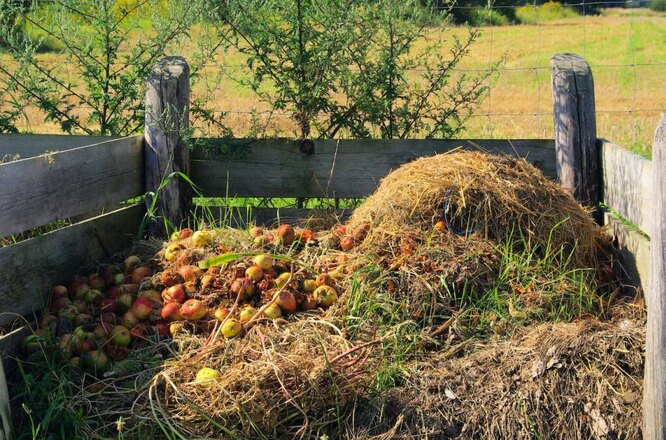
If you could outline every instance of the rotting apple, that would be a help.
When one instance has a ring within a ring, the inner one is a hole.
[[[147,319],[150,314],[154,310],[149,300],[145,298],[138,298],[133,302],[131,310],[134,315],[137,319],[142,320]]]
[[[203,247],[208,246],[213,244],[213,236],[211,232],[206,230],[200,230],[195,232],[194,232],[191,238],[191,245],[194,247]]]
[[[287,290],[283,290],[278,296],[276,303],[284,312],[289,313],[294,313],[297,309],[297,304],[295,296],[292,292]]]
[[[257,313],[257,309],[251,306],[247,305],[239,312],[238,320],[243,324],[247,324]]]
[[[315,290],[313,294],[314,299],[316,300],[318,305],[325,307],[329,307],[338,300],[338,296],[336,290],[332,287],[328,285],[322,285]]]
[[[245,276],[254,282],[259,282],[263,277],[263,271],[261,267],[254,265],[256,266],[251,266],[247,268],[245,272]]]
[[[173,286],[163,290],[161,294],[162,298],[166,303],[170,302],[183,303],[186,297],[186,293],[183,285],[180,284]]]
[[[160,275],[160,280],[165,287],[170,287],[174,285],[182,283],[184,280],[180,273],[172,269],[168,269],[163,271]]]
[[[274,302],[266,306],[263,310],[263,312],[264,316],[270,319],[276,319],[282,316],[282,309]]]
[[[131,342],[131,335],[129,329],[124,326],[120,325],[112,328],[109,334],[109,340],[115,344],[119,346],[129,346]]]
[[[274,263],[274,259],[269,255],[265,254],[261,254],[256,256],[255,256],[253,260],[253,263],[264,271],[267,271],[273,268]]]
[[[133,270],[141,265],[142,263],[141,259],[138,256],[132,255],[126,258],[123,263],[123,270],[126,275],[127,275],[131,274]]]
[[[290,246],[294,242],[295,238],[295,232],[292,226],[288,224],[282,224],[278,229],[276,235],[279,244],[286,246]]]

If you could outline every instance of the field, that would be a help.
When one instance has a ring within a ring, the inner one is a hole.
[[[480,104],[475,114],[468,123],[463,137],[477,138],[547,138],[553,136],[552,105],[549,65],[549,58],[556,53],[572,52],[583,55],[592,66],[596,88],[598,135],[648,155],[659,114],[666,108],[666,87],[662,84],[666,69],[666,15],[646,10],[607,10],[603,15],[571,18],[546,22],[536,25],[515,25],[484,28],[482,35],[459,70],[474,71],[487,68],[490,62],[496,61],[506,54],[506,60],[489,94]],[[263,128],[260,132],[268,136],[293,136],[295,132],[293,125],[286,115],[274,114],[266,121],[267,104],[259,103],[254,93],[237,82],[245,75],[244,60],[237,54],[230,53],[219,56],[204,68],[209,81],[222,69],[225,76],[209,98],[209,109],[228,112],[226,122],[236,136],[248,135],[253,125],[251,112],[257,109]],[[43,122],[43,116],[35,109],[28,109],[26,116],[30,123],[23,123],[22,129],[37,133],[57,132],[57,127]],[[464,27],[432,27],[429,38],[451,40],[452,35],[465,33]],[[53,53],[42,55],[48,61],[65,62],[62,55]],[[202,93],[201,82],[192,89],[195,96]],[[191,48],[187,47],[173,53],[188,54]]]

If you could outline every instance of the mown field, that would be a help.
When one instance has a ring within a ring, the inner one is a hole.
[[[666,87],[663,80],[666,69],[666,14],[642,10],[609,10],[598,16],[582,16],[545,22],[535,25],[517,25],[486,27],[457,74],[472,74],[505,56],[505,61],[488,96],[480,103],[463,136],[474,138],[545,138],[553,136],[552,105],[549,64],[550,57],[556,53],[571,52],[583,55],[592,66],[596,85],[598,135],[649,155],[653,134],[661,112],[666,108]],[[246,75],[243,59],[237,53],[219,54],[204,70],[209,83],[224,68],[224,76],[209,98],[209,109],[228,112],[226,122],[236,136],[243,136],[253,131],[268,136],[292,136],[296,133],[288,115],[260,113],[269,109],[268,104],[259,102],[253,92],[237,82]],[[57,127],[44,123],[37,109],[28,109],[22,128],[36,133],[57,132]],[[453,35],[463,35],[464,27],[447,27],[443,25],[430,28],[429,38],[450,40]],[[63,55],[52,53],[42,55],[46,60],[66,63]],[[203,94],[203,80],[193,87],[194,96]],[[173,53],[187,55],[193,48],[184,47]],[[252,110],[260,112],[253,120]],[[256,130],[258,121],[262,129]]]

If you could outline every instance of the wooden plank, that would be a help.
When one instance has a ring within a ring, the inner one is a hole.
[[[10,397],[7,385],[11,379],[16,377],[15,365],[16,367],[15,357],[19,351],[23,338],[32,332],[30,326],[25,325],[3,336],[0,336],[0,440],[8,440],[13,438],[12,426]]]
[[[653,203],[653,226],[650,231],[651,243],[651,260],[649,289],[647,293],[647,322],[644,381],[644,399],[643,403],[644,413],[644,440],[666,439],[666,114],[661,119],[656,131],[653,148]]]
[[[119,138],[116,136],[89,136],[67,135],[31,134],[0,134],[0,158],[6,155],[13,155],[17,154],[22,158],[29,158],[49,152],[61,151],[104,142]]]
[[[58,220],[93,211],[100,212],[117,202],[143,194],[143,136],[137,135],[93,145],[17,161],[0,165],[0,237],[11,235]]]
[[[208,209],[217,225],[243,229],[251,225],[259,225],[271,227],[281,224],[287,223],[301,226],[315,228],[316,226],[333,224],[337,221],[343,222],[347,220],[351,214],[353,210],[327,210],[288,208],[261,208],[243,207],[239,208],[219,207],[213,207]]]
[[[146,95],[145,144],[146,169],[145,178],[147,192],[157,193],[156,220],[149,225],[151,235],[155,236],[164,235],[165,231],[163,219],[165,218],[177,226],[187,217],[192,205],[192,192],[189,183],[177,175],[162,187],[163,179],[173,173],[179,172],[188,175],[190,170],[189,157],[189,147],[183,138],[189,128],[189,66],[183,57],[166,57],[154,66],[147,81]],[[149,206],[154,202],[147,198],[146,202]]]
[[[604,221],[608,232],[613,238],[614,243],[619,253],[620,262],[622,267],[623,282],[631,289],[626,293],[633,294],[639,294],[643,295],[647,290],[649,283],[650,261],[650,239],[635,228],[625,224],[617,218],[611,214],[605,212]]]
[[[597,145],[594,86],[591,69],[585,59],[575,54],[558,54],[550,59],[554,110],[558,180],[563,186],[572,191],[574,198],[582,204],[592,209],[597,220],[601,222],[601,215],[597,205],[600,200],[599,165],[599,157]]]
[[[45,294],[53,284],[68,282],[77,269],[89,264],[99,262],[128,247],[138,231],[139,225],[143,217],[144,206],[134,205],[37,237],[0,249],[0,259],[3,269],[0,273],[0,327],[9,328],[18,315],[24,316],[39,310],[44,306]]]
[[[2,359],[0,357],[0,440],[10,440],[14,438],[13,434],[9,393]]]
[[[652,176],[652,162],[624,148],[602,139],[601,143],[602,181],[602,198],[605,204],[625,218],[629,220],[645,233],[651,231],[653,195]]]
[[[281,139],[263,140],[207,140],[211,145],[204,151],[193,151],[191,158],[191,178],[201,189],[204,196],[283,197],[365,197],[373,192],[382,178],[400,165],[419,157],[443,153],[462,147],[466,149],[518,155],[527,158],[551,178],[556,177],[554,140],[340,140],[315,140],[313,154],[301,153],[298,141]],[[230,144],[238,153],[236,158],[226,160],[207,152],[225,144]]]

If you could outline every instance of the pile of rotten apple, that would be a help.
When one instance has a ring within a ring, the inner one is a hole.
[[[230,254],[230,249],[215,241],[213,231],[184,229],[174,232],[169,244],[150,261],[143,261],[136,255],[129,256],[119,265],[108,265],[98,272],[85,275],[77,275],[68,287],[59,285],[52,288],[50,312],[41,319],[38,330],[24,339],[23,346],[26,355],[36,360],[45,348],[63,358],[73,365],[101,374],[114,362],[124,360],[133,348],[143,348],[152,342],[173,336],[186,325],[200,332],[217,331],[226,338],[232,338],[262,319],[274,319],[301,311],[321,312],[337,301],[338,293],[332,276],[327,272],[317,273],[310,269],[295,266],[287,255],[290,251],[315,243],[317,239],[311,230],[296,230],[286,223],[274,231],[265,233],[261,227],[250,229],[254,248],[243,254]],[[344,236],[344,227],[340,227],[338,245],[343,249],[350,249],[355,241],[352,235]],[[229,261],[219,265],[206,256],[221,254]],[[282,251],[283,255],[263,253],[267,246]],[[362,240],[366,226],[354,235]]]

